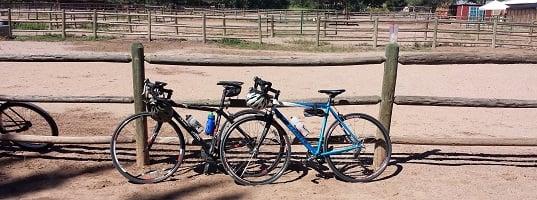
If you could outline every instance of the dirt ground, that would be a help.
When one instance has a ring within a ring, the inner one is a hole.
[[[296,159],[284,176],[275,184],[251,187],[236,185],[230,177],[222,173],[211,175],[200,174],[197,165],[200,161],[193,156],[169,181],[151,185],[138,185],[129,183],[112,167],[108,145],[56,145],[49,153],[38,153],[23,151],[3,141],[0,147],[0,199],[298,199],[311,198],[350,199],[365,198],[390,199],[535,199],[537,192],[534,187],[537,180],[537,156],[535,147],[462,147],[394,145],[392,163],[379,180],[370,183],[354,184],[342,182],[332,177],[326,178],[318,177],[316,171],[304,167]],[[246,82],[247,87],[252,84],[252,76],[259,76],[274,82],[274,87],[283,91],[282,99],[324,97],[317,89],[344,88],[348,91],[341,96],[380,95],[382,76],[382,65],[315,68],[294,67],[286,68],[257,67],[253,68],[177,66],[152,65],[146,64],[146,77],[167,82],[176,91],[174,100],[218,99],[222,90],[215,84],[219,80],[237,80]],[[415,95],[494,98],[537,99],[537,69],[535,65],[487,65],[400,66],[395,95]],[[536,109],[507,109],[395,106],[391,134],[396,136],[488,138],[536,138],[537,114]],[[0,95],[117,95],[121,96],[132,95],[130,64],[95,63],[16,63],[0,62],[1,82]],[[132,105],[104,104],[38,104],[52,114],[59,126],[61,136],[110,135],[118,122],[133,111]],[[221,54],[244,55],[348,56],[353,55],[382,55],[383,51],[338,54],[267,51],[252,51],[223,49],[191,42],[158,41],[144,44],[147,52],[169,54],[216,56]],[[54,43],[0,41],[0,53],[15,54],[31,52],[35,54],[102,51],[113,52],[129,52],[130,41]],[[362,112],[377,116],[378,105],[370,106],[345,106],[340,108],[341,113]],[[305,123],[312,132],[319,131],[318,120],[307,118]],[[208,114],[179,109],[180,114],[192,114],[201,121]],[[471,51],[491,49],[477,49],[440,48],[436,51]],[[302,112],[298,109],[285,109],[285,114],[300,116]],[[303,157],[303,146],[292,146],[293,151]],[[525,52],[525,50],[499,49],[498,52]],[[200,149],[190,145],[187,149],[193,155]]]

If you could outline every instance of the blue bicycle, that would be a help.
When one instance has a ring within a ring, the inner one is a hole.
[[[253,108],[266,110],[265,114],[248,116],[234,122],[221,138],[219,155],[225,169],[238,183],[251,185],[271,183],[281,177],[286,169],[290,160],[291,150],[290,139],[273,115],[284,124],[306,148],[308,152],[307,161],[322,164],[326,162],[335,175],[344,181],[353,182],[367,182],[377,177],[387,168],[391,155],[391,144],[387,129],[376,119],[366,114],[356,113],[341,115],[333,105],[333,99],[346,90],[319,90],[319,92],[329,95],[327,103],[283,102],[278,100],[281,91],[272,88],[272,83],[256,77],[254,87],[251,88],[246,100],[247,105]],[[316,144],[310,143],[300,131],[279,111],[278,106],[289,106],[305,108],[304,115],[323,117],[322,125],[319,137]],[[336,120],[327,128],[329,115]],[[384,159],[373,159],[379,157]]]

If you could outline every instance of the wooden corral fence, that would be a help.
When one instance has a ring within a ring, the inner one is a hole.
[[[424,17],[412,17],[412,13],[407,13],[400,18],[380,13],[352,13],[346,16],[334,11],[327,10],[299,11],[275,10],[255,11],[186,9],[175,12],[159,12],[148,10],[136,10],[124,12],[98,11],[41,11],[13,10],[9,9],[0,12],[8,22],[14,35],[43,34],[48,33],[60,35],[65,38],[69,35],[85,35],[97,38],[101,36],[119,36],[143,38],[150,40],[157,38],[198,39],[203,41],[223,39],[241,39],[259,42],[274,43],[283,42],[270,38],[299,39],[310,40],[318,45],[335,44],[351,44],[363,46],[383,46],[391,42],[389,29],[392,25],[398,27],[397,42],[402,45],[421,47],[456,46],[486,46],[494,48],[500,46],[537,47],[535,30],[537,26],[536,22],[520,23],[510,23],[500,19],[494,18],[487,21],[474,21],[452,20],[432,18],[424,14]],[[33,26],[27,24],[39,24]]]
[[[92,97],[68,96],[12,96],[0,95],[0,101],[21,101],[55,103],[134,103],[135,112],[141,112],[143,108],[141,93],[145,77],[144,66],[146,62],[152,64],[201,66],[213,66],[244,67],[267,66],[282,67],[305,66],[309,67],[322,66],[357,66],[384,63],[384,71],[381,96],[355,96],[336,100],[335,105],[372,105],[380,103],[379,120],[390,130],[393,105],[449,106],[464,107],[528,108],[537,108],[537,100],[495,99],[422,96],[395,96],[395,88],[399,63],[406,65],[478,64],[492,63],[497,64],[516,64],[520,63],[537,64],[537,57],[530,54],[525,55],[474,53],[448,53],[399,55],[399,46],[394,43],[387,45],[385,57],[380,56],[374,57],[335,58],[323,59],[279,57],[257,57],[250,59],[208,59],[193,57],[174,57],[155,54],[144,54],[142,45],[136,42],[132,47],[131,55],[121,54],[63,55],[14,55],[0,54],[0,62],[101,62],[132,63],[133,85],[133,97],[101,96]],[[390,136],[394,144],[431,145],[495,146],[537,146],[537,138],[443,138]],[[71,144],[105,144],[110,142],[110,136],[75,137],[57,136],[39,136],[8,134],[0,135],[0,140],[9,140],[25,142],[37,142]],[[218,100],[198,100],[200,101],[184,102],[196,105],[218,106]],[[245,107],[245,103],[241,101],[229,102],[231,107]],[[315,101],[319,99],[300,99],[304,101]]]

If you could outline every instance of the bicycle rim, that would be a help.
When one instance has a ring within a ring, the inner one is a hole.
[[[1,105],[0,108],[0,132],[5,133],[42,136],[58,136],[58,129],[56,124],[52,117],[47,112],[33,104],[20,102],[9,102]],[[50,143],[17,142],[13,143],[27,150],[39,151],[50,148],[54,145]]]
[[[258,150],[255,150],[266,124],[263,116],[247,116],[234,123],[225,133],[220,144],[220,157],[224,167],[227,172],[231,176],[238,182],[242,184],[249,185],[266,184],[271,183],[278,179],[286,169],[289,162],[291,149],[288,137],[280,126],[276,123],[271,124],[265,137]]]
[[[378,176],[384,171],[388,164],[391,154],[391,144],[386,129],[377,120],[370,116],[356,113],[354,114],[345,115],[343,123],[354,133],[354,136],[348,134],[349,132],[342,123],[336,121],[330,127],[325,140],[324,150],[327,151],[340,149],[355,146],[355,149],[339,154],[325,157],[327,163],[336,176],[345,181],[352,182],[363,182],[370,181]],[[374,161],[375,155],[381,153],[385,155],[383,161]],[[376,147],[384,147],[385,151],[379,152]]]
[[[172,122],[159,122],[151,118],[151,113],[141,113],[129,117],[120,124],[113,135],[111,143],[111,154],[114,166],[121,174],[132,182],[137,183],[153,183],[163,181],[172,175],[180,166],[183,160],[185,149],[184,140],[178,126]],[[136,162],[137,155],[136,144],[136,125],[137,121],[147,125],[146,131],[149,141],[157,131],[159,133],[151,146],[147,151],[147,161],[142,165]]]

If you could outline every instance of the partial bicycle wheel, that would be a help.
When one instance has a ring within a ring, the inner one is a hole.
[[[8,102],[0,105],[0,133],[4,133],[43,136],[58,136],[58,129],[57,125],[51,116],[44,110],[34,104],[22,102]],[[16,142],[12,142],[25,150],[38,151],[46,150],[54,145],[50,143]]]
[[[114,166],[120,173],[130,181],[136,183],[154,183],[162,181],[166,179],[176,172],[182,163],[185,152],[185,145],[183,136],[180,129],[173,121],[165,122],[157,121],[151,117],[152,113],[139,113],[131,116],[122,121],[113,134],[111,142],[111,155]],[[145,124],[147,129],[142,129],[148,136],[148,140],[146,148],[147,156],[145,163],[137,163],[136,160],[137,151],[136,146],[136,129],[137,125]]]
[[[252,115],[259,115],[264,114],[264,112],[259,110],[253,109],[246,109],[230,114],[230,119],[233,119],[233,121],[231,122],[227,120],[223,117],[221,119],[223,122],[221,126],[219,128],[217,136],[216,141],[221,141],[220,138],[230,127],[233,123],[234,122],[239,120],[243,118],[244,117]]]
[[[267,184],[273,182],[283,175],[289,163],[291,152],[291,147],[289,139],[282,127],[274,121],[268,124],[265,116],[259,115],[246,116],[233,123],[221,138],[220,148],[220,158],[225,170],[240,184],[249,185]],[[261,141],[261,136],[266,127],[266,137]]]
[[[379,176],[386,168],[389,162],[391,155],[391,142],[387,131],[378,120],[368,115],[359,113],[354,113],[343,116],[343,124],[337,121],[332,124],[329,128],[328,134],[325,135],[324,151],[328,151],[342,149],[354,146],[358,146],[353,150],[344,152],[344,153],[327,156],[325,158],[329,166],[336,176],[345,181],[352,182],[367,182]],[[384,159],[380,160],[374,161],[374,153],[383,154]],[[380,148],[375,152],[376,147],[384,147],[385,151],[380,151]]]

